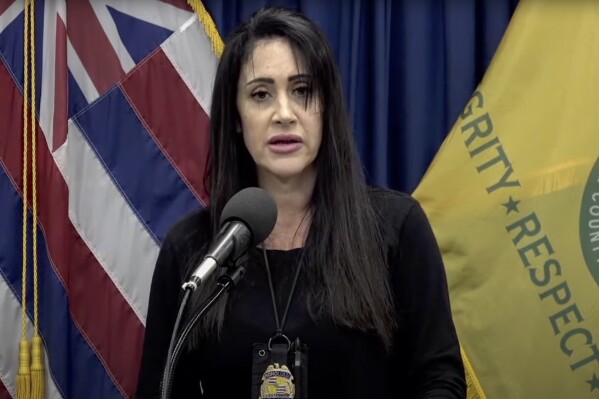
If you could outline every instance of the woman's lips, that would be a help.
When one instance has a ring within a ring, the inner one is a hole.
[[[303,141],[301,137],[296,135],[286,134],[275,136],[268,140],[268,145],[269,149],[275,153],[280,154],[289,154],[294,152],[300,149],[303,145]]]

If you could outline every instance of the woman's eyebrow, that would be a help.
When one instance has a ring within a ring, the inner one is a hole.
[[[265,77],[259,77],[248,81],[245,85],[247,86],[252,84],[259,83],[274,84],[274,79]],[[293,82],[299,80],[304,80],[311,79],[311,75],[307,74],[296,74],[296,75],[289,76],[288,81]]]
[[[274,84],[274,79],[270,78],[263,77],[260,77],[253,79],[246,83],[246,86],[256,83],[261,83]]]

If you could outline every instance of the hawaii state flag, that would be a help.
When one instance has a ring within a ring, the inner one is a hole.
[[[194,9],[184,0],[35,0],[36,75],[38,232],[40,327],[46,359],[46,397],[51,398],[104,398],[133,397],[137,381],[150,286],[155,260],[168,227],[186,214],[205,205],[207,197],[202,180],[209,143],[208,124],[211,91],[222,42],[199,0],[192,2]],[[23,194],[24,0],[0,0],[0,398],[15,397],[19,342],[21,335]],[[30,261],[28,291],[29,337],[33,333],[33,292]],[[29,202],[29,222],[32,218],[32,208]]]

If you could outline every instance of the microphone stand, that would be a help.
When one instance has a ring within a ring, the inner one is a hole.
[[[164,371],[161,386],[161,399],[166,399],[170,398],[174,373],[184,344],[192,330],[198,322],[204,315],[217,301],[223,293],[230,290],[243,276],[245,272],[245,260],[246,256],[241,256],[235,263],[227,268],[227,272],[217,280],[217,287],[202,305],[199,310],[187,323],[179,336],[176,345],[173,346],[175,339],[185,306],[191,293],[194,291],[194,287],[188,285],[184,285],[185,293],[181,303],[172,334],[167,356],[167,360]]]

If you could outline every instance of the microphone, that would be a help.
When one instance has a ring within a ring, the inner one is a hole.
[[[223,265],[229,260],[236,260],[252,246],[259,244],[266,239],[273,229],[277,219],[277,208],[273,198],[265,190],[255,187],[249,187],[238,192],[229,200],[223,209],[220,219],[220,230],[200,264],[196,268],[188,281],[183,285],[183,289],[189,288],[193,291],[204,282],[217,267]]]

